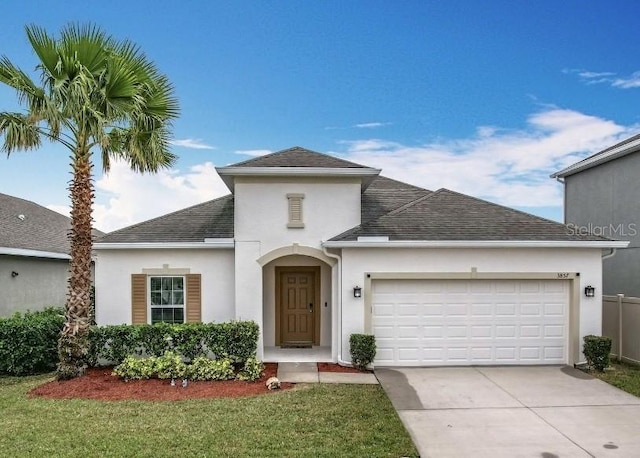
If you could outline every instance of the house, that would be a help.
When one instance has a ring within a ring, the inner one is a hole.
[[[613,256],[604,257],[603,266],[603,293],[607,295],[624,294],[628,296],[640,297],[640,183],[638,179],[640,172],[640,135],[636,135],[567,167],[551,176],[564,183],[564,196],[565,220],[572,232],[577,234],[589,232],[609,238],[628,241],[629,245],[627,249],[617,251]]]
[[[69,243],[66,237],[70,227],[69,218],[32,202],[4,194],[0,194],[0,291],[0,317],[11,315],[14,311],[37,310],[49,306],[65,306],[69,256]]]
[[[627,244],[588,234],[574,234],[564,225],[445,189],[431,191],[381,176],[381,170],[296,147],[216,169],[232,193],[223,197],[107,234],[96,243],[96,317],[98,324],[255,320],[261,327],[258,357],[275,361],[293,347],[312,347],[330,361],[349,362],[349,336],[353,333],[374,333],[377,341],[376,365],[403,366],[507,364],[563,364],[581,361],[580,348],[583,335],[601,333],[601,300],[583,294],[587,285],[601,293],[602,253]]]

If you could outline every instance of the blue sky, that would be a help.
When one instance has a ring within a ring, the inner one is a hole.
[[[111,230],[228,193],[213,169],[257,155],[298,145],[383,169],[385,175],[431,189],[445,187],[561,221],[562,217],[562,188],[548,174],[640,131],[640,62],[638,55],[640,5],[634,1],[366,1],[224,1],[89,2],[81,1],[32,2],[5,0],[0,18],[0,53],[30,72],[37,62],[26,40],[24,24],[35,23],[55,33],[67,22],[95,22],[115,37],[135,41],[175,85],[182,113],[174,128],[174,150],[180,158],[174,169],[154,176],[136,176],[117,163],[106,177],[96,163],[96,226],[102,230]],[[68,205],[69,161],[64,150],[48,143],[40,150],[0,158],[0,191],[64,212]],[[19,108],[13,92],[0,86],[0,111]]]

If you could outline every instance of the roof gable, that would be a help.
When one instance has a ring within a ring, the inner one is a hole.
[[[336,157],[295,146],[290,148],[230,165],[229,167],[303,167],[326,168],[369,168],[366,166],[341,159]]]

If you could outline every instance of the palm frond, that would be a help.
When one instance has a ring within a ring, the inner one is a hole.
[[[20,113],[4,112],[0,112],[0,135],[3,139],[1,150],[9,155],[13,152],[19,150],[29,150],[38,148],[41,144],[41,140],[42,134],[37,124],[33,122],[26,116]]]
[[[34,51],[38,56],[40,60],[39,66],[43,73],[43,84],[47,84],[51,78],[56,79],[60,77],[60,72],[58,71],[59,55],[57,44],[55,39],[48,34],[45,29],[32,24],[25,27],[26,33],[29,41]]]

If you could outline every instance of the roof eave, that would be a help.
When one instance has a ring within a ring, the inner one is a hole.
[[[335,177],[362,178],[362,190],[366,189],[373,179],[380,174],[381,169],[370,168],[366,167],[360,168],[336,168],[314,167],[231,167],[216,167],[216,171],[229,189],[233,192],[234,188],[234,178],[239,176],[248,177],[283,177],[287,176],[304,177]]]
[[[640,138],[628,143],[613,148],[605,153],[596,155],[590,158],[585,159],[551,175],[550,178],[563,178],[583,171],[635,152],[640,151]]]
[[[67,260],[71,259],[69,254],[63,253],[28,249],[16,248],[4,247],[0,247],[0,255],[24,256],[25,257],[35,257],[53,259],[58,259]]]
[[[630,241],[558,241],[550,240],[548,241],[536,240],[446,240],[428,241],[430,240],[416,241],[333,241],[329,240],[322,243],[325,248],[595,248],[625,248],[629,245]]]
[[[93,250],[120,250],[143,249],[233,249],[235,246],[234,239],[230,238],[222,238],[218,239],[210,238],[205,238],[203,242],[111,242],[93,243]]]

